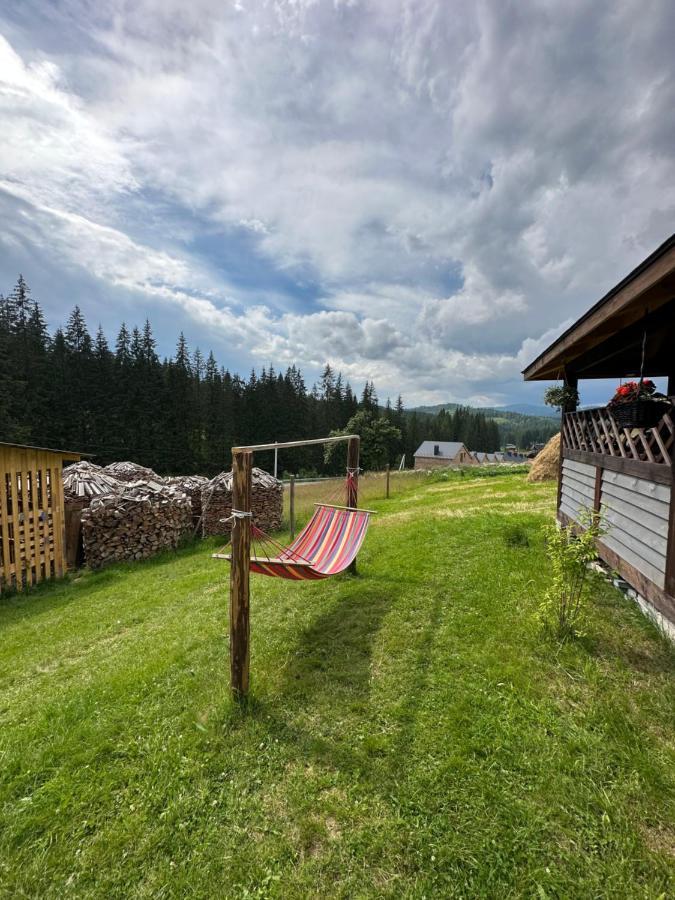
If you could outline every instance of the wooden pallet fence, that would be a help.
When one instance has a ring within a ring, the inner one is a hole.
[[[66,569],[64,529],[65,524],[62,473],[63,459],[79,459],[78,454],[20,445],[0,444],[0,592],[14,589],[21,590],[47,579],[62,575]]]

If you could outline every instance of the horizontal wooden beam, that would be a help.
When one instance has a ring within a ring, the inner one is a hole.
[[[671,466],[622,457],[615,457],[604,454],[594,453],[587,451],[563,448],[563,458],[595,466],[599,466],[605,469],[620,472],[624,474],[668,485],[672,484],[673,478],[673,472]]]
[[[367,513],[375,515],[377,514],[377,511],[370,509],[361,508],[348,506],[341,506],[329,503],[315,503],[315,506],[323,507],[348,511]]]
[[[342,435],[315,439],[284,442],[276,442],[264,444],[232,447],[232,453],[238,453],[248,451],[252,452],[314,445],[329,444],[348,441],[352,439],[359,439],[359,435]]]

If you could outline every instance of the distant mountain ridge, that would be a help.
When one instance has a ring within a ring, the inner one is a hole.
[[[422,406],[406,411],[407,416],[416,416],[425,420],[423,429],[425,439],[437,439],[436,430],[442,432],[442,427],[436,429],[435,420],[443,410],[451,416],[459,406],[474,413],[480,413],[498,426],[501,446],[512,443],[520,447],[527,447],[534,443],[544,443],[559,430],[559,415],[556,411],[544,406],[522,403],[499,407],[474,407],[456,403],[447,403],[430,406]],[[483,449],[476,446],[470,449]]]
[[[555,419],[559,418],[559,412],[549,406],[524,403],[519,403],[496,407],[475,407],[468,404],[452,403],[443,403],[435,405],[414,407],[410,411],[436,415],[443,409],[452,413],[457,407],[463,407],[479,411],[492,418],[511,417],[511,415],[519,417],[524,416],[538,418]]]
[[[511,412],[523,415],[529,415],[533,416],[558,419],[560,415],[559,411],[550,407],[543,405],[523,403],[518,403],[500,407],[493,408],[498,411]]]

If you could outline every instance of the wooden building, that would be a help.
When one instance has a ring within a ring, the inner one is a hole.
[[[628,582],[639,595],[641,606],[675,635],[675,501],[674,492],[675,440],[675,414],[671,406],[653,428],[622,428],[605,407],[578,410],[572,403],[562,412],[558,518],[563,524],[578,519],[580,507],[589,507],[602,513],[607,531],[599,542],[599,556]],[[638,378],[643,364],[644,377],[667,379],[667,392],[672,401],[675,394],[675,233],[585,314],[523,371],[526,381],[563,379],[574,388],[584,379],[611,378]]]
[[[78,461],[81,455],[71,452],[0,442],[0,592],[15,588],[19,590],[51,577],[62,575],[65,571],[64,504],[62,469],[64,461]]]
[[[474,456],[462,442],[424,441],[414,454],[414,469],[429,469],[437,467],[456,467],[462,465],[475,465],[477,462]]]

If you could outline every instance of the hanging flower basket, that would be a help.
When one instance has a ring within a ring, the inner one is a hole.
[[[640,382],[632,381],[620,386],[607,407],[618,425],[623,428],[638,428],[647,429],[655,427],[671,407],[670,401],[661,394],[657,394],[654,383],[649,380],[641,380]]]

